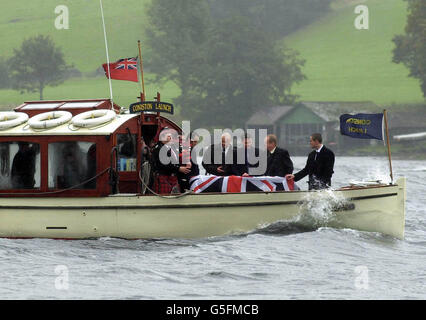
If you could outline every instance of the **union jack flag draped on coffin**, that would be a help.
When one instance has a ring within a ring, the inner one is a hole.
[[[229,177],[207,175],[199,175],[190,179],[190,189],[196,193],[213,192],[220,192],[224,193],[229,192],[239,193],[240,192],[263,191],[267,192],[276,191],[287,191],[300,190],[293,180],[288,181],[283,177],[268,177],[270,176],[254,177],[228,176]]]

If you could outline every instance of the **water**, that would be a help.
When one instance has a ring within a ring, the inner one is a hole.
[[[280,222],[245,235],[196,240],[132,241],[104,238],[98,240],[68,241],[42,239],[22,240],[0,239],[0,299],[7,299],[426,299],[426,293],[426,171],[426,161],[400,161],[393,161],[395,177],[406,176],[408,185],[407,196],[406,239],[402,241],[381,234],[321,227],[321,216],[313,216],[312,223],[288,222]],[[387,178],[387,160],[383,158],[345,158],[337,157],[333,186],[341,186],[352,180]],[[294,158],[296,168],[302,168],[306,158]],[[299,218],[306,222],[306,212]],[[300,182],[300,186],[306,189],[306,183]]]

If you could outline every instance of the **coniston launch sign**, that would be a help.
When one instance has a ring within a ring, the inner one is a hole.
[[[131,104],[129,108],[129,112],[132,113],[153,112],[160,112],[164,113],[173,114],[174,113],[174,109],[173,104],[163,102],[151,101],[143,101],[145,102],[140,102]]]

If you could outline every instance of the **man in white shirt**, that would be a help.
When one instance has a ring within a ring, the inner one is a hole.
[[[312,149],[314,149],[309,155],[305,168],[295,174],[289,174],[285,176],[288,180],[293,179],[297,182],[309,174],[309,190],[318,190],[327,188],[331,186],[331,178],[334,172],[333,169],[334,168],[335,156],[332,151],[322,144],[322,136],[318,133],[313,133],[310,138],[310,144]]]

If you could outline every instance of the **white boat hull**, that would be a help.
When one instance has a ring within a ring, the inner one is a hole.
[[[77,239],[107,237],[113,237],[130,239],[177,238],[199,238],[249,232],[263,226],[284,220],[296,221],[304,214],[309,215],[309,204],[324,205],[331,193],[300,191],[294,192],[255,193],[223,194],[202,194],[190,195],[175,199],[166,199],[154,196],[142,196],[122,195],[98,198],[2,198],[0,208],[0,237],[15,238],[35,238]],[[319,221],[320,225],[338,228],[348,228],[364,231],[379,232],[400,239],[404,239],[405,207],[405,179],[399,179],[395,185],[369,187],[334,191],[331,198],[344,199],[330,207],[330,216],[324,221]]]

